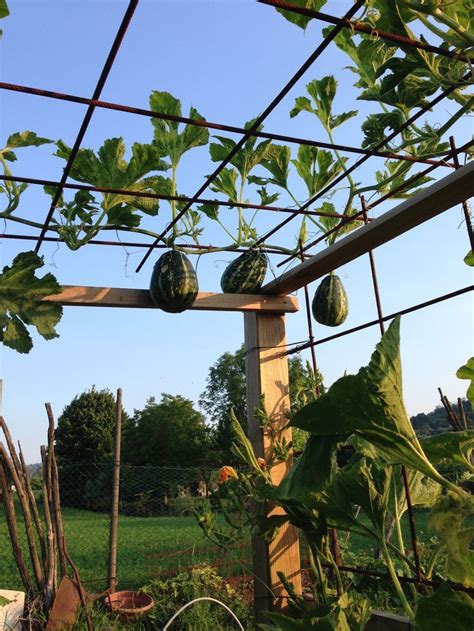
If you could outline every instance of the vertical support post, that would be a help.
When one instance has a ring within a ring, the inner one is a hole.
[[[117,392],[116,407],[116,420],[114,450],[114,460],[113,483],[110,523],[109,554],[109,585],[108,585],[110,592],[116,592],[116,586],[117,551],[118,529],[118,515],[119,503],[120,481],[120,466],[121,444],[122,401],[122,389],[118,388]]]
[[[263,431],[254,410],[261,406],[263,396],[264,407],[274,429],[283,428],[288,422],[288,411],[290,407],[288,373],[288,360],[284,354],[286,339],[284,315],[248,313],[244,315],[245,330],[248,424],[248,434],[256,455],[270,462],[273,451],[272,437],[268,431]],[[296,528],[287,524],[282,526],[274,540],[269,544],[258,538],[253,539],[254,596],[257,620],[261,621],[263,612],[270,609],[281,609],[286,607],[287,593],[276,572],[283,572],[294,587],[297,593],[301,593],[301,583],[299,542]],[[271,468],[272,483],[279,484],[291,466],[291,459]],[[282,508],[268,506],[268,515],[283,514]],[[291,429],[287,428],[280,437],[291,441]]]

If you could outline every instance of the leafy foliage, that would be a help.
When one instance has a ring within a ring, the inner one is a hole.
[[[34,252],[24,252],[17,255],[14,259],[11,266],[4,267],[0,277],[0,333],[3,344],[21,353],[27,353],[32,349],[33,343],[26,326],[34,326],[39,334],[46,340],[52,339],[58,336],[55,329],[62,315],[62,306],[52,302],[39,302],[46,296],[59,293],[61,288],[56,279],[50,272],[39,278],[35,275],[36,271],[44,265],[43,259]]]
[[[106,140],[97,153],[89,149],[79,149],[69,175],[75,180],[103,188],[126,189],[136,192],[153,193],[160,182],[157,176],[144,177],[150,172],[166,170],[169,165],[161,159],[162,155],[156,146],[134,143],[132,147],[132,157],[128,163],[124,158],[126,148],[122,138],[112,138]],[[52,223],[71,249],[77,249],[94,237],[100,229],[107,227],[131,229],[138,227],[141,221],[140,212],[154,217],[158,212],[158,200],[144,197],[131,197],[125,194],[111,193],[104,193],[100,212],[93,196],[85,191],[79,191],[72,202],[66,204],[62,198],[59,209],[60,220],[53,219]],[[57,143],[57,151],[55,155],[67,161],[71,154],[71,149],[60,139]],[[53,196],[56,192],[54,188],[48,187],[45,191]]]
[[[451,589],[448,585],[443,585],[431,595],[420,599],[417,610],[415,622],[416,628],[420,631],[432,631],[436,629],[452,628],[461,631],[470,631],[472,627],[472,622],[474,615],[474,601],[468,594]]]
[[[231,450],[234,438],[231,426],[231,410],[243,428],[247,427],[246,383],[245,374],[245,349],[242,345],[235,353],[225,352],[209,369],[206,388],[200,397],[199,404],[205,413],[208,419],[215,427],[215,447],[219,455],[219,462],[231,463],[236,462]],[[314,398],[317,387],[321,385],[321,376],[314,374],[308,363],[305,367],[299,357],[289,359],[289,379],[291,414]],[[307,434],[296,431],[294,441],[300,449],[303,445]]]
[[[55,435],[55,449],[59,465],[64,466],[80,463],[101,463],[108,460],[112,461],[116,414],[116,407],[115,398],[109,390],[98,390],[94,387],[76,396],[70,403],[65,406],[59,419]],[[128,421],[128,415],[122,410],[122,422],[125,431]]]
[[[136,465],[177,466],[185,467],[200,466],[208,463],[208,431],[205,425],[203,416],[195,410],[191,401],[181,396],[162,394],[161,402],[156,402],[155,398],[149,398],[143,410],[136,410],[132,420],[124,432],[123,444],[124,462]]]
[[[15,132],[8,137],[5,147],[0,150],[0,161],[5,175],[12,176],[7,162],[13,162],[17,160],[15,150],[22,148],[34,146],[38,147],[44,144],[48,144],[54,142],[46,138],[40,137],[34,132],[28,130],[21,132]],[[0,213],[2,217],[9,217],[19,206],[21,196],[28,187],[26,183],[17,183],[13,181],[4,180],[0,188],[0,193],[7,195],[7,205]],[[0,4],[0,18],[3,17],[2,12],[2,7]],[[5,15],[8,15],[8,11]]]
[[[245,464],[245,468],[221,486],[211,501],[214,508],[225,507],[224,517],[232,530],[240,527],[232,517],[234,510],[252,530],[268,540],[287,521],[303,531],[315,580],[312,590],[316,606],[308,608],[300,598],[292,598],[297,618],[289,618],[280,614],[271,616],[272,623],[263,628],[303,629],[311,625],[324,628],[363,629],[371,608],[368,601],[355,598],[340,575],[329,545],[331,530],[335,528],[351,535],[369,538],[378,545],[398,600],[409,619],[415,619],[417,593],[404,591],[397,575],[400,565],[410,576],[413,566],[404,548],[401,521],[407,506],[400,465],[405,466],[413,505],[430,509],[429,525],[437,534],[433,560],[442,547],[446,550],[446,578],[472,586],[472,551],[470,547],[474,531],[467,520],[473,511],[473,498],[464,489],[442,476],[435,466],[448,460],[470,470],[474,431],[440,434],[420,442],[414,432],[403,405],[399,343],[399,320],[395,319],[377,346],[368,365],[354,375],[346,375],[334,383],[329,390],[296,412],[291,424],[311,433],[301,456],[295,460],[278,486],[271,483],[271,464],[262,467],[241,427],[234,420],[235,452]],[[216,542],[225,545],[232,540],[232,531],[220,531],[211,513],[200,524],[206,534]],[[341,443],[353,451],[349,460],[340,464],[338,453]],[[280,515],[268,516],[265,506],[269,502],[285,511]],[[392,521],[396,523],[397,543],[392,542],[388,533]],[[331,567],[334,579],[324,573],[323,563]],[[432,560],[429,564],[428,577],[434,565]]]
[[[461,379],[470,379],[470,384],[467,391],[467,397],[472,406],[474,403],[474,357],[470,357],[465,366],[460,367],[457,372],[456,376]]]

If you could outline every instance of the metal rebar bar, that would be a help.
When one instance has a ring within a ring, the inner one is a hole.
[[[96,106],[90,103],[87,110],[62,175],[60,184],[56,191],[51,203],[48,213],[40,233],[35,249],[37,253],[40,248],[55,210],[57,204],[61,196],[63,187],[69,175],[83,139],[85,135]],[[127,30],[138,4],[139,0],[130,0],[129,4],[121,23],[95,88],[92,99],[98,99],[100,95],[110,72]]]
[[[462,204],[463,211],[471,250],[474,254],[474,236],[472,224],[469,207],[467,201],[463,201]],[[456,145],[455,141],[454,136],[450,136],[449,140],[451,148],[453,152],[453,161],[456,169],[460,169],[460,165],[458,155],[456,151]]]
[[[211,252],[219,252],[228,251],[242,253],[247,252],[247,248],[244,247],[228,250],[228,246],[176,243],[175,246],[178,249],[183,248],[194,250],[198,253],[204,250]],[[123,241],[119,240],[115,241],[92,239],[84,245],[92,245],[111,246],[126,247],[149,248],[150,242],[143,242]],[[32,235],[27,235],[4,233],[0,233],[0,239],[4,239],[36,241],[38,236]],[[60,243],[65,243],[64,238],[58,237],[51,237],[45,236],[43,242]],[[287,254],[272,248],[261,248],[261,251],[270,254],[274,254],[282,256]],[[158,244],[155,248],[164,249],[168,247],[166,244]],[[306,253],[305,258],[311,258]]]
[[[410,178],[402,185],[379,198],[374,202],[366,207],[369,211],[384,201],[392,197],[399,192],[425,176],[437,167],[431,166],[426,169],[416,174]],[[304,247],[303,250],[305,252],[327,238],[330,235],[338,230],[344,225],[358,219],[364,214],[362,210],[342,220],[340,224],[332,228],[316,239]],[[470,140],[459,148],[450,151],[448,156],[451,157],[465,151],[474,145],[474,141]],[[276,229],[274,229],[262,239],[257,242],[257,246],[264,240],[276,232]],[[295,257],[292,256],[280,262],[277,266],[283,266]],[[280,224],[276,228],[280,228],[292,218],[289,217]],[[305,209],[305,204],[301,207]]]
[[[446,57],[453,58],[472,64],[474,59],[458,51],[432,45],[427,42],[411,38],[398,34],[378,29],[373,26],[360,21],[352,20],[331,15],[308,8],[296,6],[282,0],[257,0],[259,3],[264,4],[290,12],[295,13],[336,25],[340,25],[354,32],[367,34],[377,39],[381,39],[395,44],[400,47],[407,46],[419,49]]]
[[[364,155],[370,153],[369,149],[340,144],[336,144],[325,141],[303,138],[258,130],[247,130],[241,127],[181,116],[105,101],[98,99],[92,99],[60,92],[4,82],[0,82],[0,89],[86,105],[92,105],[96,108],[106,109],[190,125],[236,134],[249,134],[249,136],[294,144],[301,144],[320,148]],[[454,168],[454,164],[441,160],[413,156],[386,151],[377,151],[370,154],[376,157],[406,161],[410,162],[432,164],[437,163],[441,166]]]
[[[449,293],[399,311],[383,317],[384,322],[391,320],[399,315],[405,315],[416,311],[453,298],[463,294],[474,290],[474,285],[470,285]],[[314,345],[322,344],[379,324],[379,318],[371,321],[318,340],[314,342]],[[286,355],[297,353],[310,347],[310,342],[306,342],[285,352]]]
[[[429,110],[431,109],[456,89],[461,84],[457,84],[445,89],[436,97],[420,109],[400,126],[378,143],[373,149],[373,151],[378,151],[389,142],[408,127]],[[305,210],[317,200],[325,195],[346,177],[369,159],[372,155],[368,154],[358,160],[332,181],[329,185],[325,187],[301,206],[301,209]],[[273,228],[257,241],[255,245],[259,245],[286,225],[291,221],[291,216]],[[448,159],[453,155],[452,150],[444,159]],[[311,245],[311,244],[304,247],[305,252]],[[458,149],[457,153],[462,152]]]
[[[56,181],[29,177],[0,174],[0,180],[47,186],[62,187],[62,189],[81,190],[134,197],[170,201],[174,200],[184,202],[191,201],[192,198],[182,195],[167,195],[150,192],[95,186],[85,184],[67,183],[63,183]],[[334,218],[343,219],[347,216],[337,213],[329,213],[321,211],[311,211],[274,206],[212,199],[196,198],[192,203],[209,204],[215,204],[221,206],[277,212],[283,212],[305,216],[324,216]]]
[[[236,144],[214,171],[205,181],[193,197],[193,199],[199,197],[215,179],[241,148],[250,136],[250,132],[258,129],[269,115],[283,99],[307,70],[329,45],[343,27],[337,26],[327,35],[316,49],[280,91],[267,107],[262,114],[258,116],[253,124],[250,128]],[[169,232],[189,209],[193,202],[192,201],[187,203],[184,207],[168,225],[162,233],[154,242],[137,267],[136,272],[140,271],[144,264],[151,254],[156,244],[163,239],[165,235]],[[364,4],[365,0],[357,0],[345,15],[348,19],[352,18],[359,9]]]

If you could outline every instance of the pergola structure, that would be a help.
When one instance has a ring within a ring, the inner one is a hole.
[[[316,242],[301,247],[302,262],[263,287],[259,295],[200,293],[191,308],[196,310],[237,311],[244,313],[245,342],[247,351],[247,391],[249,436],[257,455],[270,462],[272,455],[272,441],[270,435],[262,430],[254,413],[263,400],[267,414],[276,430],[286,426],[289,403],[288,370],[285,316],[299,310],[298,301],[289,294],[349,262],[368,253],[370,257],[379,319],[330,337],[324,341],[379,323],[383,333],[383,322],[397,315],[384,316],[380,305],[372,250],[459,204],[463,204],[471,248],[474,243],[469,214],[465,201],[474,194],[474,163],[459,166],[458,155],[471,147],[472,141],[458,148],[452,139],[451,150],[440,160],[413,158],[384,151],[384,145],[455,89],[456,85],[444,91],[371,150],[263,132],[258,127],[342,29],[347,27],[363,33],[363,26],[352,19],[365,2],[358,0],[342,19],[299,8],[278,0],[259,0],[267,4],[305,14],[336,25],[249,129],[157,113],[150,110],[101,101],[100,94],[138,2],[131,0],[93,95],[89,98],[0,82],[0,89],[8,90],[79,103],[88,107],[60,182],[20,176],[0,176],[1,179],[34,184],[56,186],[56,191],[39,236],[3,234],[1,238],[34,239],[37,252],[44,241],[61,241],[46,234],[63,189],[126,193],[126,195],[170,200],[170,196],[147,193],[107,189],[68,182],[68,177],[95,108],[109,109],[241,134],[241,139],[192,197],[178,197],[185,205],[156,240],[147,244],[148,251],[137,268],[138,272],[155,247],[164,247],[160,242],[193,204],[206,201],[201,196],[248,138],[252,136],[333,149],[363,155],[356,162],[298,210],[261,205],[218,202],[219,204],[266,210],[289,215],[259,240],[256,245],[263,244],[268,237],[286,226],[295,216],[314,213],[310,208],[312,204],[362,163],[373,156],[419,162],[428,165],[426,169],[412,177],[409,182],[416,180],[439,167],[449,168],[450,174],[375,219],[368,219],[367,211],[388,198],[385,194],[369,206],[362,203],[362,210],[349,218],[360,217],[366,224],[314,256],[308,251]],[[297,592],[301,589],[299,545],[296,530],[291,526],[283,526],[272,543],[254,540],[255,599],[257,611],[284,603],[286,592],[276,573],[283,572],[294,584]],[[65,286],[61,293],[44,299],[71,306],[134,308],[154,308],[147,290],[76,286]],[[405,38],[402,44],[430,50],[445,56],[459,56],[456,52]],[[415,310],[472,290],[474,286],[468,286],[422,304],[411,306],[399,313]],[[277,485],[292,464],[290,460],[272,468],[272,480]],[[317,344],[309,327],[309,342],[298,348],[313,348]],[[392,34],[380,32],[376,35],[396,43],[397,39]],[[96,241],[99,245],[123,245],[122,241]],[[285,438],[291,441],[291,429],[285,429]],[[412,532],[416,564],[416,535]],[[306,308],[308,313],[308,296],[305,292]]]

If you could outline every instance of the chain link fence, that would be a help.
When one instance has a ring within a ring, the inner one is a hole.
[[[120,476],[120,494],[119,511],[121,515],[146,517],[157,516],[180,516],[192,514],[192,510],[202,504],[217,485],[217,472],[198,468],[187,468],[122,465]],[[59,473],[60,477],[61,501],[63,507],[70,507],[99,512],[109,512],[111,507],[112,493],[113,463],[93,464],[80,463],[60,467]]]
[[[121,465],[120,488],[117,577],[120,588],[138,588],[155,579],[172,575],[202,564],[215,566],[222,576],[232,579],[251,575],[251,550],[250,541],[239,542],[223,550],[212,545],[204,536],[193,514],[194,510],[207,504],[210,493],[217,487],[218,471],[193,468],[138,466]],[[59,467],[61,500],[65,535],[70,553],[84,581],[90,581],[89,591],[101,589],[107,585],[109,537],[109,516],[112,499],[113,462],[99,463],[80,463]],[[0,588],[21,589],[21,583],[12,552],[3,510],[0,502]],[[41,470],[33,472],[32,482],[40,509],[42,508],[40,477]],[[22,523],[19,519],[22,541],[26,547]],[[20,519],[21,512],[18,504],[17,514]]]

